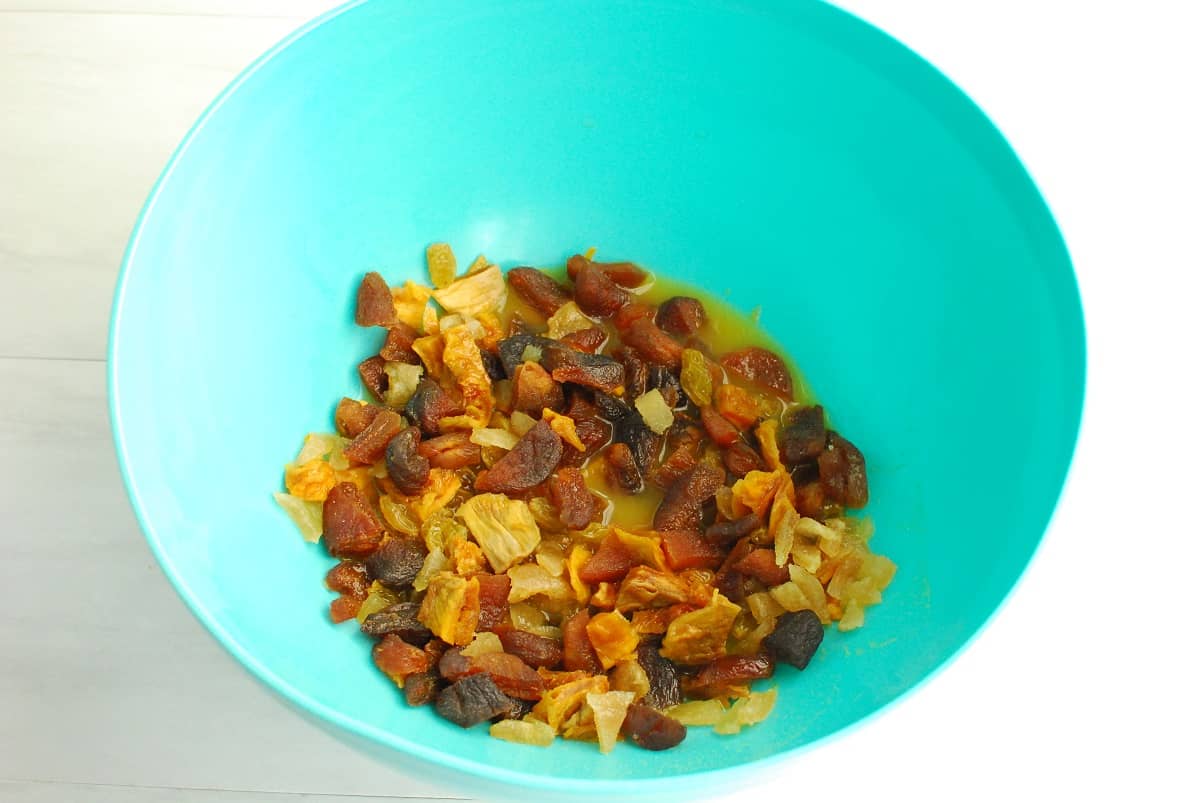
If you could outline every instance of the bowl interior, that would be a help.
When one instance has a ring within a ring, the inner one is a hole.
[[[933,69],[878,31],[823,4],[638,2],[592,5],[539,2],[365,4],[313,26],[247,73],[197,126],[156,189],[132,241],[114,311],[111,362],[113,424],[131,495],[156,555],[189,604],[230,650],[273,687],[309,710],[373,739],[453,767],[530,785],[596,791],[731,768],[801,748],[868,716],[922,680],[963,645],[999,605],[1027,563],[1052,512],[1073,448],[1083,388],[1083,322],[1068,258],[1049,214],[1014,155],[978,110]],[[896,580],[859,632],[830,635],[809,670],[779,672],[779,705],[770,720],[731,739],[696,729],[681,749],[653,755],[624,744],[606,758],[588,744],[558,743],[548,751],[512,746],[408,708],[370,661],[367,643],[352,627],[329,624],[322,575],[332,562],[320,547],[304,544],[270,496],[305,432],[329,429],[336,399],[361,394],[353,364],[376,348],[379,334],[352,325],[353,293],[363,271],[377,268],[392,281],[423,276],[423,247],[432,240],[447,240],[467,259],[482,251],[503,264],[553,264],[590,245],[724,295],[744,311],[761,305],[763,327],[791,352],[839,428],[864,450],[871,473],[877,548],[900,564]]]

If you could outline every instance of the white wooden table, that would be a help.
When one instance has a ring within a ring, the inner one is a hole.
[[[241,67],[305,20],[336,5],[323,0],[0,0],[0,510],[5,550],[0,562],[0,800],[34,803],[239,803],[278,800],[446,799],[461,794],[353,751],[286,708],[219,648],[176,598],[144,544],[125,497],[112,449],[105,399],[105,345],[112,288],[128,234],[151,184],[191,122]],[[1198,343],[1189,304],[1195,299],[1196,147],[1200,134],[1184,103],[1198,70],[1184,24],[1170,15],[1188,4],[1144,3],[1135,22],[1118,5],[1089,4],[1084,25],[1076,3],[851,0],[842,4],[900,36],[965,86],[1009,135],[1056,209],[1077,263],[1089,318],[1089,409],[1073,477],[1051,535],[1015,599],[974,646],[935,682],[871,725],[782,773],[763,794],[795,796],[798,777],[811,800],[885,799],[900,791],[934,800],[1099,793],[1182,799],[1188,737],[1172,723],[1196,720],[1195,657],[1166,626],[1175,620],[1194,634],[1196,515],[1185,507],[1194,497],[1194,461],[1160,464],[1152,483],[1115,469],[1114,440],[1198,445],[1194,395],[1157,390],[1174,371],[1171,344]],[[1132,530],[1158,544],[1156,552],[1130,542]],[[1169,564],[1189,567],[1177,576],[1160,574]],[[1175,523],[1156,510],[1173,501]],[[1136,631],[1143,647],[1123,646]]]

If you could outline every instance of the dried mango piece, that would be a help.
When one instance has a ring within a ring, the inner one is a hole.
[[[423,322],[423,317],[426,304],[432,294],[432,289],[409,280],[401,287],[392,287],[391,292],[397,320],[415,329],[419,329]]]
[[[633,656],[639,644],[639,636],[627,619],[620,612],[601,612],[590,618],[586,626],[587,636],[606,671],[620,662]]]
[[[411,347],[421,359],[429,376],[435,378],[442,376],[444,366],[443,357],[445,345],[443,338],[439,335],[430,335],[415,339]]]
[[[699,610],[685,613],[670,622],[660,652],[663,657],[683,665],[698,665],[708,663],[725,654],[726,641],[736,618],[742,609],[719,593],[714,591],[710,604]]]
[[[308,501],[324,501],[329,492],[338,482],[334,469],[326,462],[318,457],[299,465],[289,465],[285,471],[285,484],[290,495]]]
[[[592,593],[590,587],[579,576],[580,570],[593,553],[583,545],[577,544],[572,547],[566,563],[567,573],[570,585],[576,595],[577,600],[581,603],[586,603]]]
[[[465,411],[464,415],[444,417],[439,425],[443,431],[458,429],[470,429],[486,427],[491,418],[494,404],[491,391],[491,381],[483,364],[481,352],[467,326],[461,325],[446,330],[442,335],[444,346],[442,358],[444,365],[453,377],[461,392]]]
[[[465,579],[449,572],[442,571],[430,578],[427,591],[417,618],[438,637],[450,644],[465,646],[472,641],[478,620],[479,610],[479,584],[476,578]]]
[[[766,517],[776,494],[785,483],[791,485],[791,479],[783,469],[770,472],[758,471],[750,471],[741,479],[734,483],[732,490],[735,514],[740,517],[752,512],[762,517]]]
[[[641,535],[613,527],[613,533],[620,544],[632,557],[634,565],[645,565],[663,572],[667,569],[665,555],[662,546],[662,539],[656,535]]]
[[[535,717],[544,721],[557,732],[564,722],[584,704],[587,693],[603,693],[609,691],[607,676],[597,675],[583,678],[560,685],[545,692],[542,698],[534,707],[532,713]]]
[[[426,522],[439,510],[445,507],[458,492],[462,484],[461,480],[453,470],[435,468],[430,470],[430,477],[425,491],[418,497],[409,503],[409,507],[422,523]]]
[[[772,471],[784,469],[778,443],[778,430],[779,422],[772,418],[763,421],[755,428],[755,435],[760,447],[761,452],[768,469]]]
[[[578,436],[574,419],[555,412],[548,407],[543,409],[543,419],[549,423],[551,429],[565,442],[581,452],[586,451],[586,446]]]

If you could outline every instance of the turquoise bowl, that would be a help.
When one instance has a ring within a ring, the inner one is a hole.
[[[1046,529],[1067,472],[1081,414],[1085,359],[1081,306],[1069,258],[1050,212],[1005,140],[971,101],[927,63],[876,29],[823,3],[644,0],[587,4],[524,2],[374,2],[349,5],[306,26],[252,65],[203,115],[168,164],[136,225],[116,291],[110,342],[110,400],[116,444],[130,497],[155,555],[187,604],[220,642],[266,685],[351,740],[460,785],[538,795],[689,797],[759,776],[766,765],[801,753],[873,715],[929,677],[978,633],[1015,585]],[[392,281],[423,276],[423,247],[435,239],[512,264],[552,265],[587,245],[708,289],[745,311],[761,305],[763,327],[792,354],[835,421],[865,452],[871,472],[878,549],[900,564],[895,582],[860,632],[830,634],[810,669],[778,673],[779,703],[769,721],[730,739],[697,728],[679,749],[651,754],[625,744],[603,757],[590,744],[560,743],[546,750],[514,746],[407,708],[371,662],[363,636],[328,622],[322,576],[331,563],[320,547],[304,544],[270,497],[305,431],[329,429],[333,401],[360,392],[353,366],[379,337],[352,324],[353,291],[364,270],[379,269]]]

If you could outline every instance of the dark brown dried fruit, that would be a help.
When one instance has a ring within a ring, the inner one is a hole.
[[[419,455],[427,459],[432,467],[454,470],[479,465],[481,461],[481,447],[470,440],[471,433],[467,431],[455,431],[443,435],[427,439],[421,442],[417,450]]]
[[[379,352],[379,356],[386,361],[401,362],[416,365],[421,363],[420,357],[412,348],[412,344],[420,335],[415,329],[402,322],[397,321],[391,324],[388,328],[386,339]]]
[[[608,332],[603,328],[595,326],[569,333],[560,338],[560,342],[575,350],[590,353],[596,353],[601,349],[608,339]]]
[[[653,526],[655,530],[675,530],[700,532],[702,527],[703,506],[724,483],[724,473],[705,463],[699,463],[673,483],[667,491],[655,514]]]
[[[520,297],[544,316],[550,317],[564,304],[572,300],[569,292],[551,277],[539,270],[529,267],[520,267],[509,270],[507,276],[509,284]]]
[[[739,478],[743,477],[751,471],[763,469],[763,463],[756,450],[751,447],[744,441],[738,440],[722,452],[722,460],[728,471]]]
[[[621,308],[613,320],[614,325],[620,333],[626,332],[635,321],[644,318],[652,321],[656,313],[656,307],[642,302],[634,301]]]
[[[405,408],[405,413],[420,429],[425,436],[439,435],[441,419],[450,416],[462,415],[464,411],[462,405],[447,394],[441,386],[429,379],[421,379]]]
[[[715,523],[708,527],[704,536],[709,540],[719,544],[731,543],[748,535],[755,530],[763,526],[763,521],[756,513],[750,513],[735,520]]]
[[[636,703],[629,706],[621,731],[636,745],[646,750],[659,751],[675,747],[686,738],[686,728],[678,721],[646,705]]]
[[[637,660],[646,674],[649,682],[649,689],[642,701],[646,705],[660,710],[680,703],[682,699],[678,668],[659,653],[660,644],[653,640],[644,640],[639,645],[637,651]]]
[[[379,272],[368,272],[364,277],[358,289],[355,317],[356,323],[361,326],[387,326],[395,321],[395,310],[390,288]]]
[[[640,286],[645,280],[648,274],[641,268],[630,262],[599,263],[591,261],[581,255],[574,255],[567,262],[568,277],[575,281],[580,270],[586,265],[590,264],[596,267],[615,283],[624,287],[631,288]]]
[[[575,297],[577,305],[587,315],[597,318],[611,318],[631,299],[629,293],[611,280],[597,266],[588,264],[582,267],[575,276]]]
[[[821,485],[827,500],[852,508],[859,508],[866,505],[869,497],[864,456],[852,443],[835,432],[830,432],[828,446],[818,459]]]
[[[364,360],[358,366],[358,372],[363,384],[376,399],[382,401],[389,382],[384,366],[385,362],[382,357],[375,355]]]
[[[451,647],[443,652],[438,661],[437,668],[440,675],[448,681],[455,682],[479,671],[474,665],[469,657],[462,655],[462,647]]]
[[[587,459],[610,440],[612,428],[610,423],[601,418],[598,408],[584,397],[585,391],[577,390],[571,393],[567,407],[564,413],[575,422],[576,434],[585,447],[583,453],[576,449],[564,450],[564,455],[560,465],[580,467]]]
[[[774,391],[790,401],[793,396],[793,383],[790,371],[779,356],[768,350],[758,347],[750,347],[724,355],[720,362],[730,372],[746,381]]]
[[[496,631],[505,652],[513,654],[530,666],[551,668],[559,664],[563,658],[563,651],[556,640],[513,628],[506,628]]]
[[[580,469],[572,467],[564,467],[555,472],[547,482],[551,501],[558,510],[559,518],[569,530],[582,530],[590,523],[595,512],[596,501],[587,486],[585,477]]]
[[[505,575],[478,574],[476,578],[479,584],[479,600],[480,608],[477,631],[493,630],[506,625],[510,621],[508,597],[511,587],[511,578]]]
[[[508,376],[513,377],[518,366],[525,362],[526,349],[531,346],[544,352],[549,349],[562,348],[558,342],[547,338],[527,333],[517,333],[499,342],[497,349],[500,359]]]
[[[498,355],[490,351],[481,348],[480,354],[484,367],[489,379],[495,382],[507,378],[507,374],[501,360]]]
[[[511,703],[488,674],[481,673],[466,677],[454,683],[439,693],[435,704],[437,712],[443,717],[465,728],[470,727],[500,715],[509,709]]]
[[[390,538],[386,543],[364,561],[370,578],[395,591],[407,590],[421,569],[427,553],[424,541],[418,538],[400,536]]]
[[[694,334],[702,327],[706,320],[706,314],[703,305],[698,299],[691,297],[676,296],[666,300],[660,305],[656,320],[657,325],[663,330],[677,335],[686,336]]]
[[[673,409],[677,409],[686,405],[686,401],[679,378],[669,369],[662,365],[651,365],[649,369],[648,381],[647,385],[648,389],[655,389],[659,390],[667,406]]]
[[[344,437],[353,438],[360,434],[383,408],[345,397],[339,401],[335,413],[335,425],[338,432]]]
[[[541,363],[556,381],[568,382],[595,389],[607,393],[621,387],[624,380],[624,370],[622,365],[610,357],[603,355],[587,353],[557,346],[553,348],[544,350]]]
[[[563,668],[569,671],[579,670],[592,674],[603,673],[603,668],[587,634],[586,627],[591,618],[587,609],[583,609],[562,623],[563,659]]]
[[[733,570],[750,577],[757,579],[769,588],[789,581],[789,573],[786,566],[776,566],[774,549],[759,548],[752,551],[732,566]]]
[[[776,660],[790,664],[801,670],[807,666],[823,640],[824,629],[816,613],[810,610],[785,613],[779,617],[774,631],[764,639],[764,645]]]
[[[627,350],[621,354],[621,361],[624,367],[624,380],[625,394],[627,398],[636,399],[647,391],[649,378],[649,365],[643,360],[631,351]]]
[[[515,493],[531,489],[546,479],[559,463],[563,452],[562,440],[544,420],[536,423],[505,456],[476,478],[474,489],[479,492]]]
[[[431,631],[418,620],[419,602],[401,602],[365,617],[359,629],[366,635],[379,638],[392,633],[410,644],[425,645],[432,637]]]
[[[818,405],[804,408],[794,413],[787,424],[779,434],[778,438],[781,458],[786,465],[793,466],[815,460],[824,451],[826,440],[825,418],[823,408]]]
[[[505,652],[480,654],[471,659],[471,663],[477,670],[490,676],[500,690],[508,696],[523,700],[539,700],[545,689],[545,685],[540,675],[517,656]]]
[[[706,406],[701,409],[701,421],[710,438],[719,446],[728,446],[740,439],[740,432],[713,407]]]
[[[698,428],[687,424],[674,439],[673,448],[661,465],[650,471],[649,479],[658,487],[666,489],[682,475],[696,465],[703,434]]]
[[[430,667],[428,655],[420,648],[408,643],[395,634],[388,634],[372,648],[372,657],[377,667],[386,675],[394,681],[401,682],[410,675],[428,671]]]
[[[755,680],[768,678],[773,675],[775,666],[774,660],[765,652],[747,656],[723,656],[706,665],[696,675],[684,681],[684,689],[690,697],[711,698],[728,696],[733,687],[744,686]]]
[[[637,351],[641,357],[651,363],[665,365],[676,371],[680,369],[683,347],[668,334],[662,330],[648,318],[638,318],[632,322],[622,334],[622,340],[625,345]]]
[[[436,673],[432,671],[427,671],[411,675],[406,678],[404,688],[404,694],[407,704],[414,707],[428,704],[435,699],[439,690],[439,679]]]
[[[326,546],[331,555],[341,558],[362,558],[372,553],[377,548],[385,533],[383,525],[376,517],[360,490],[352,483],[342,482],[332,488],[323,504],[323,533]]]
[[[353,464],[370,465],[384,456],[390,441],[408,425],[405,419],[397,413],[389,409],[383,409],[374,417],[369,425],[344,448],[344,455]]]
[[[796,500],[795,509],[801,516],[814,517],[818,516],[824,507],[825,501],[824,490],[819,482],[811,482],[796,486]]]
[[[664,531],[659,533],[668,567],[677,572],[689,569],[714,569],[719,566],[724,555],[719,545],[692,532],[680,531]]]
[[[643,487],[643,481],[632,452],[627,444],[618,442],[610,445],[604,456],[608,477],[613,484],[630,493],[639,493]]]
[[[562,388],[540,364],[525,361],[516,368],[513,381],[513,408],[535,418],[541,418],[543,409],[549,408],[555,411],[562,411],[565,401]]]
[[[404,494],[413,495],[420,493],[429,478],[430,468],[429,460],[417,452],[420,439],[420,431],[415,427],[408,427],[401,431],[388,443],[385,455],[385,462],[388,475],[399,491]]]

